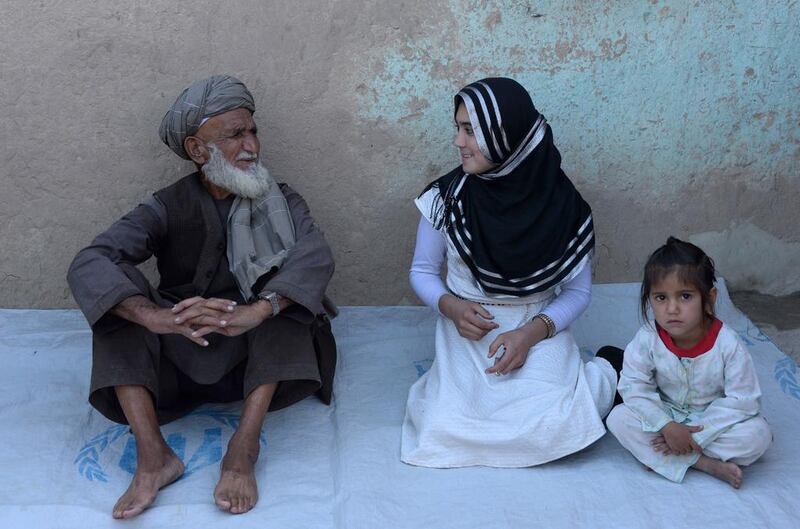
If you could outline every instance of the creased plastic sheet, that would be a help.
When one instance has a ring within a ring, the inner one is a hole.
[[[744,315],[734,308],[722,284],[717,310],[720,317],[738,331],[754,358],[763,391],[763,411],[773,430],[775,442],[762,459],[746,469],[743,489],[738,490],[699,472],[690,470],[683,484],[675,484],[645,469],[608,434],[587,449],[545,466],[522,469],[473,468],[441,470],[412,467],[399,462],[400,430],[408,387],[429,367],[433,356],[434,315],[429,309],[416,307],[346,307],[334,323],[340,354],[333,405],[328,408],[313,398],[268,416],[263,435],[262,455],[257,468],[261,499],[254,511],[236,517],[218,511],[211,500],[220,459],[237,422],[239,405],[207,406],[163,428],[166,439],[187,465],[187,475],[161,492],[153,506],[135,520],[118,522],[109,515],[116,498],[126,489],[135,467],[135,447],[128,429],[108,421],[87,404],[92,336],[78,311],[0,310],[0,528],[203,527],[340,528],[531,528],[619,528],[796,527],[800,516],[800,461],[794,448],[800,433],[800,391],[795,364],[778,350]],[[637,305],[638,284],[595,285],[591,307],[572,328],[585,355],[608,343],[624,347],[638,328]]]

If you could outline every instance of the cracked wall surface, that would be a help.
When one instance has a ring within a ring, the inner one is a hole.
[[[0,9],[0,116],[0,305],[7,307],[73,307],[64,277],[72,256],[98,232],[157,189],[193,170],[158,141],[156,131],[162,115],[183,87],[198,77],[227,72],[243,79],[255,95],[262,148],[271,173],[303,193],[333,247],[338,263],[330,294],[341,304],[417,304],[406,280],[418,216],[411,201],[427,182],[457,165],[452,139],[452,95],[464,84],[488,75],[509,75],[523,83],[551,125],[567,173],[594,208],[598,241],[595,281],[635,281],[648,254],[671,234],[703,244],[735,287],[780,294],[800,290],[800,214],[800,2],[547,1],[415,0],[389,2],[330,0],[211,2],[40,1],[7,0]]]

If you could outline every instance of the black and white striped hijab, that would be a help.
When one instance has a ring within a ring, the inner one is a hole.
[[[544,291],[575,275],[595,245],[591,209],[561,169],[561,156],[553,143],[552,132],[544,117],[535,108],[526,90],[516,81],[506,78],[487,78],[466,86],[455,97],[455,111],[464,103],[480,150],[488,160],[498,165],[489,172],[477,175],[466,175],[460,166],[430,184],[423,193],[432,188],[439,190],[430,215],[436,229],[444,230],[484,291],[497,296],[521,297]]]

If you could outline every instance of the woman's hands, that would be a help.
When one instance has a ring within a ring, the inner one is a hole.
[[[504,348],[504,354],[496,359],[495,365],[484,371],[489,374],[503,375],[522,366],[526,360],[530,349],[539,342],[547,337],[548,333],[547,325],[538,317],[514,330],[499,334],[489,346],[488,359],[496,356],[501,346]],[[493,322],[494,316],[481,305],[475,302],[464,300],[450,294],[446,294],[440,297],[438,304],[440,312],[454,323],[460,335],[465,338],[475,341],[482,339],[491,331],[499,327],[497,323]]]
[[[514,330],[502,333],[496,337],[490,346],[488,356],[490,358],[494,357],[502,345],[505,351],[501,358],[495,360],[495,365],[485,370],[487,374],[503,375],[522,366],[525,362],[531,348],[547,336],[547,326],[540,318],[534,318],[533,320]]]
[[[465,338],[476,341],[481,339],[492,330],[498,327],[498,324],[490,321],[495,317],[481,305],[475,302],[464,300],[450,294],[445,294],[440,297],[438,304],[440,312],[454,323],[460,335]]]
[[[656,437],[650,442],[656,452],[660,452],[666,455],[685,455],[694,452],[702,454],[702,449],[693,439],[692,434],[701,431],[704,427],[701,425],[687,425],[681,424],[671,421],[664,426]]]

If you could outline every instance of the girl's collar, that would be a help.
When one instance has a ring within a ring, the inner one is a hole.
[[[658,334],[661,340],[668,349],[679,358],[695,358],[711,350],[716,342],[719,333],[722,327],[722,321],[714,317],[713,322],[704,336],[699,342],[689,349],[683,349],[677,346],[666,331],[656,323],[655,323]]]

